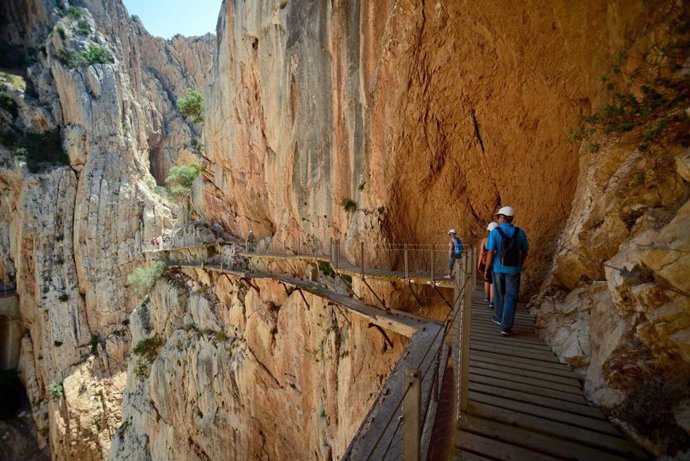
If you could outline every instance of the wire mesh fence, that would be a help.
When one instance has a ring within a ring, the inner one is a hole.
[[[474,288],[475,249],[467,245],[461,255],[454,257],[446,245],[393,243],[367,246],[361,243],[343,249],[340,241],[334,240],[326,246],[329,250],[325,258],[329,260],[334,269],[348,269],[354,272],[358,269],[368,276],[377,271],[407,279],[424,278],[433,282],[445,280],[453,283],[454,291],[452,306],[438,331],[415,368],[416,379],[406,379],[399,399],[384,426],[378,425],[377,434],[369,434],[377,440],[365,459],[398,459],[403,451],[416,450],[415,459],[437,459],[449,439],[449,434],[467,403],[467,381],[469,361],[469,330],[472,292]],[[177,260],[168,255],[167,262],[172,265],[185,266],[199,266],[224,270],[247,270],[248,253],[278,256],[315,256],[313,251],[301,254],[299,246],[290,248],[266,239],[257,243],[250,241],[225,247],[217,254],[201,254],[195,257]],[[204,246],[214,242],[197,229],[189,228],[147,245],[150,251],[163,251]],[[409,410],[410,393],[418,388],[423,397],[415,410]],[[416,432],[419,427],[418,435],[409,437],[409,431]]]

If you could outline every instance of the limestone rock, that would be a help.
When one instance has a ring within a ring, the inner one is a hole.
[[[307,294],[307,306],[297,292],[288,294],[278,282],[254,280],[255,289],[246,286],[241,280],[195,269],[183,275],[173,274],[169,280],[158,282],[148,303],[136,309],[130,319],[133,341],[140,353],[131,355],[122,424],[114,439],[110,459],[155,459],[173,451],[176,457],[221,459],[230,453],[236,459],[299,457],[304,453],[331,451],[336,458],[342,454],[407,342],[392,333],[393,348],[384,348],[378,333],[357,317],[329,306],[323,300]],[[209,282],[190,286],[185,282],[203,280]]]

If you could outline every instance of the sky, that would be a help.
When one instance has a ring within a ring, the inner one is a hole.
[[[131,16],[138,16],[146,29],[151,35],[165,38],[169,38],[177,34],[188,36],[197,36],[210,32],[215,33],[215,28],[222,0],[122,0]]]

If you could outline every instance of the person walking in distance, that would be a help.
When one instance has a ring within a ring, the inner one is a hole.
[[[477,271],[484,279],[485,302],[493,308],[493,296],[491,270],[489,270],[489,275],[487,278],[485,274],[487,255],[486,245],[488,240],[488,236],[494,228],[498,227],[497,222],[490,222],[487,227],[487,237],[484,237],[481,241],[478,256],[477,267]]]
[[[456,235],[456,229],[451,229],[447,232],[450,237],[449,246],[449,253],[448,270],[447,275],[444,276],[445,279],[451,279],[454,277],[454,273],[455,261],[460,258],[463,252],[464,248],[462,242]]]
[[[519,296],[520,276],[528,251],[528,245],[526,233],[521,229],[513,225],[514,211],[510,206],[501,207],[496,216],[499,224],[489,235],[486,247],[487,252],[487,260],[484,274],[486,279],[489,275],[489,271],[493,269],[494,301],[495,312],[492,321],[500,325],[502,335],[511,335],[514,322],[516,306]]]

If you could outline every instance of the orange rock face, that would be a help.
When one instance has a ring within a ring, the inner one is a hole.
[[[295,247],[299,238],[320,247],[330,238],[345,240],[350,246],[357,241],[444,242],[446,228],[457,227],[465,241],[477,242],[498,205],[511,204],[517,211],[516,224],[526,229],[533,247],[527,287],[532,287],[545,276],[548,261],[554,251],[553,242],[568,216],[578,175],[577,151],[566,142],[568,126],[575,126],[577,114],[587,114],[598,99],[599,79],[617,50],[625,46],[632,32],[645,25],[645,10],[641,1],[624,7],[584,1],[577,5],[561,2],[544,7],[466,2],[426,2],[404,1],[337,3],[330,7],[291,2],[226,2],[219,23],[219,47],[206,94],[209,109],[207,125],[208,181],[199,207],[242,235],[251,227],[260,237],[269,236]],[[358,210],[347,213],[340,204],[345,197],[354,200]]]

